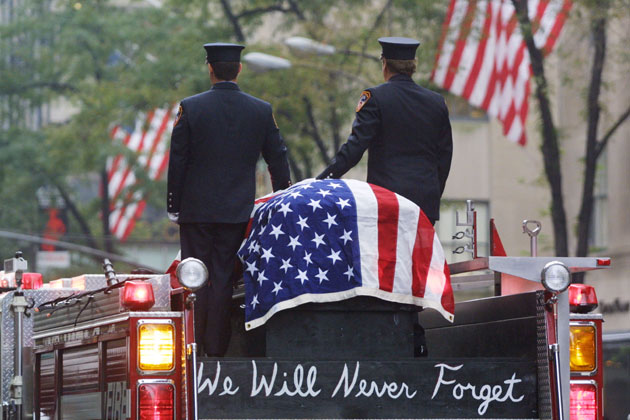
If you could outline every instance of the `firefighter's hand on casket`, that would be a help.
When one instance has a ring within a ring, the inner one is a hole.
[[[175,212],[175,213],[168,212],[167,215],[168,215],[168,219],[173,222],[177,223],[179,218],[179,212]]]
[[[333,178],[333,165],[331,165],[328,167],[318,175],[317,175],[315,179],[317,180],[321,180],[329,178]]]
[[[348,169],[343,170],[343,164],[341,164],[339,160],[336,156],[332,161],[332,163],[327,167],[318,175],[316,177],[317,180],[330,179],[337,179],[341,177]]]

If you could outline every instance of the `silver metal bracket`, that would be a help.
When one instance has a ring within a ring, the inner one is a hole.
[[[187,297],[185,303],[185,304],[188,309],[192,308],[193,305],[196,300],[196,296],[195,293],[190,293]]]
[[[15,294],[12,301],[10,306],[13,311],[17,313],[17,312],[24,313],[29,306],[28,302],[24,296],[20,294]]]
[[[11,400],[17,405],[22,405],[22,398],[23,380],[22,376],[14,376],[10,383],[10,390]]]
[[[191,343],[187,345],[187,355],[191,365],[192,365],[192,387],[193,419],[198,420],[198,407],[197,409],[198,401],[198,385],[197,374],[198,376],[197,367],[197,343]]]
[[[523,233],[527,233],[530,238],[530,250],[532,258],[537,256],[537,237],[541,230],[542,225],[540,221],[532,220],[523,220],[522,225],[523,229]],[[536,226],[531,230],[528,225],[533,224]]]
[[[472,200],[466,200],[467,207],[466,212],[466,217],[465,221],[460,221],[459,212],[456,212],[456,226],[463,226],[468,227],[463,231],[457,232],[453,237],[453,239],[461,239],[468,238],[470,242],[462,246],[457,247],[453,252],[455,254],[461,254],[465,252],[470,253],[472,259],[477,258],[477,246],[476,223],[476,212],[474,208],[474,204]]]
[[[475,217],[474,216],[474,204],[472,200],[466,200],[467,207],[466,214],[466,220],[464,221],[460,221],[459,218],[459,212],[456,212],[456,226],[473,226]]]
[[[10,387],[11,403],[17,406],[17,419],[23,418],[21,412],[23,388],[23,362],[22,358],[23,344],[23,317],[29,305],[27,300],[19,287],[22,271],[18,270],[16,273],[16,279],[18,282],[18,289],[14,294],[10,306],[11,310],[14,312],[15,324],[14,335],[15,333],[14,348],[14,375],[10,383]]]

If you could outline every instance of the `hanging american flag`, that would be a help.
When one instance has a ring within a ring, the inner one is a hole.
[[[437,85],[468,100],[472,105],[484,109],[490,116],[498,118],[503,123],[503,131],[509,140],[525,146],[526,142],[525,124],[527,119],[531,71],[529,54],[519,28],[513,4],[510,0],[451,0],[447,14],[433,72],[431,78]],[[533,27],[535,44],[547,55],[552,51],[572,4],[570,0],[528,0],[528,14]]]
[[[168,134],[177,114],[178,106],[171,109],[156,109],[137,119],[134,128],[130,130],[118,125],[113,128],[111,134],[112,139],[121,143],[132,151],[138,154],[137,160],[131,165],[122,154],[109,159],[107,166],[108,178],[108,195],[110,202],[110,214],[109,221],[111,233],[124,242],[134,228],[136,222],[142,214],[146,205],[142,189],[138,188],[134,167],[143,169],[150,180],[158,180],[164,173],[168,163]]]
[[[448,320],[453,321],[454,303],[449,273],[443,250],[432,225],[417,205],[403,197],[380,187],[356,180],[306,180],[276,194],[257,200],[252,217],[249,236],[243,243],[238,253],[243,262],[246,299],[245,317],[248,330],[264,324],[274,313],[309,302],[328,302],[344,300],[357,296],[371,296],[389,301],[435,308]]]

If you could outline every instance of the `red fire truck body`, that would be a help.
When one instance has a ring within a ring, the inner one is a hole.
[[[3,389],[9,396],[5,401],[3,418],[7,418],[76,419],[170,419],[191,418],[192,402],[190,398],[193,383],[187,375],[192,370],[191,348],[186,341],[193,337],[191,312],[185,308],[188,293],[181,288],[171,288],[171,275],[120,276],[115,283],[108,283],[105,275],[86,275],[75,278],[56,280],[37,290],[9,291],[2,298],[8,302],[16,300],[16,294],[22,293],[28,306],[29,317],[24,317],[22,346],[23,364],[22,387],[15,387],[13,383],[3,380]],[[15,366],[3,351],[2,376],[15,371]],[[14,344],[10,337],[2,335],[3,342]],[[11,315],[10,304],[3,313]],[[191,330],[186,334],[186,324]],[[22,404],[10,404],[16,401]]]
[[[165,371],[155,371],[140,368],[140,329],[150,327],[172,327],[174,343],[183,342],[181,313],[157,313],[137,312],[115,317],[108,317],[96,323],[86,325],[79,331],[61,329],[35,335],[34,362],[36,398],[34,408],[43,417],[54,418],[58,410],[64,418],[106,419],[125,418],[140,418],[141,406],[151,403],[153,419],[159,411],[159,418],[180,418],[185,411],[185,380],[182,362],[184,355],[182,345],[173,346],[173,359],[179,362]]]

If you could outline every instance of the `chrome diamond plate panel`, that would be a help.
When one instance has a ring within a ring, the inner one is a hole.
[[[10,383],[14,374],[14,314],[11,308],[14,292],[8,292],[0,296],[1,323],[0,346],[0,370],[1,374],[0,379],[0,395],[2,401],[8,401],[10,397]],[[72,294],[78,290],[75,289],[41,289],[37,290],[25,290],[24,295],[29,302],[33,302],[35,306],[48,301]],[[26,351],[30,351],[33,345],[33,321],[32,310],[28,310],[31,316],[25,316],[23,320],[24,330],[23,345]]]
[[[84,294],[78,298],[69,300],[67,304],[59,303],[53,308],[48,308],[35,315],[34,331],[41,332],[58,328],[64,326],[73,325],[96,320],[128,311],[121,303],[120,298],[122,288],[114,288],[107,294],[100,292],[89,296]],[[155,304],[149,311],[170,311],[170,276],[164,275],[142,277],[152,284],[155,298]],[[87,275],[73,279],[74,283],[84,285],[86,290],[102,289],[106,287],[105,276]],[[125,275],[118,277],[122,280],[126,279]],[[136,277],[128,277],[131,279]]]

